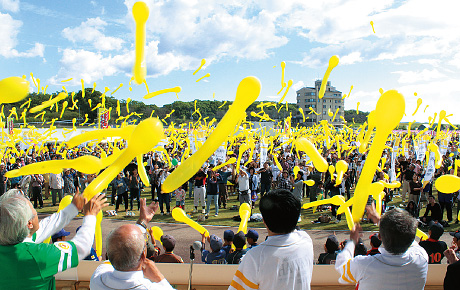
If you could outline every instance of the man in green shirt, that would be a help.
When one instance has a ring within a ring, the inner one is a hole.
[[[95,196],[87,203],[79,194],[75,197],[78,202],[74,205],[78,208],[83,208],[84,216],[81,229],[71,241],[52,244],[37,244],[33,242],[32,238],[39,229],[40,225],[37,214],[31,203],[22,195],[15,192],[9,192],[0,197],[0,274],[0,289],[56,289],[54,275],[67,269],[78,265],[78,261],[84,259],[89,253],[94,240],[96,217],[97,213],[106,205],[106,199],[104,195]]]

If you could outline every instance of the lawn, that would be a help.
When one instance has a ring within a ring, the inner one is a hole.
[[[298,224],[302,229],[329,230],[348,230],[344,214],[340,223],[314,224],[310,221],[317,220],[321,214],[326,214],[331,215],[330,210],[313,213],[313,209],[302,209],[301,214],[302,220]],[[234,205],[239,206],[236,194],[230,194],[227,209],[219,209],[219,215],[215,217],[214,205],[211,205],[209,218],[205,221],[200,223],[204,225],[238,226],[239,222],[232,220],[233,216],[238,215],[238,211],[229,209]],[[124,209],[124,205],[121,205],[117,216],[107,216],[106,211],[115,209],[115,205],[104,208],[104,218],[110,219],[129,220],[136,220],[139,214],[137,210],[137,201],[134,201],[134,216],[125,216]],[[198,213],[192,213],[193,208],[193,198],[188,198],[188,192],[184,209],[195,221],[201,215],[201,211]],[[53,213],[57,211],[58,206],[51,206],[51,196],[48,200],[44,200],[44,209],[36,209],[40,213]],[[177,223],[170,215],[162,215],[158,212],[152,221],[158,222]],[[370,223],[364,221],[361,225],[365,231],[374,231],[379,228]],[[141,195],[141,197],[145,197],[149,203],[151,200],[150,188],[147,187]],[[388,206],[401,206],[401,198],[396,196]],[[249,222],[248,227],[260,228],[264,226],[262,222]],[[452,223],[446,231],[453,231],[459,229],[460,226]],[[258,200],[253,213],[259,213]],[[421,211],[421,216],[425,211],[426,202],[423,202],[423,207]],[[455,214],[457,212],[456,203],[453,212],[454,221],[456,219]],[[175,199],[173,196],[171,206],[171,210],[175,205]],[[309,201],[309,199],[304,199],[303,203]],[[108,191],[109,199],[110,202],[110,191]],[[446,219],[446,212],[444,212],[444,218]],[[437,196],[436,191],[433,195]]]

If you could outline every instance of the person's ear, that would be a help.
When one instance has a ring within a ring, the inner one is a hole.
[[[27,224],[28,229],[31,230],[32,230],[34,226],[33,223],[33,219],[30,219]]]

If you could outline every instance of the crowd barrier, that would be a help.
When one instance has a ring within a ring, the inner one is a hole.
[[[227,289],[237,269],[238,265],[215,265],[193,264],[192,289],[201,290],[216,290]],[[79,266],[56,275],[56,285],[58,290],[77,289],[82,290],[89,289],[89,282],[93,272],[102,262],[84,261],[80,261]],[[311,289],[342,290],[355,289],[355,285],[343,285],[338,283],[339,276],[333,265],[315,265],[313,269],[313,273]],[[187,289],[188,283],[190,264],[176,264],[156,263],[157,267],[175,289],[182,290]],[[425,289],[429,290],[442,289],[443,281],[445,274],[447,265],[442,264],[438,265],[430,265]]]

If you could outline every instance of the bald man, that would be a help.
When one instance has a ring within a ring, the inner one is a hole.
[[[155,263],[147,258],[147,253],[146,240],[144,236],[148,222],[152,219],[155,212],[158,208],[158,203],[153,203],[147,207],[145,199],[141,199],[141,210],[140,217],[136,225],[124,225],[112,231],[107,238],[107,254],[111,264],[103,264],[99,266],[93,274],[90,283],[91,290],[122,289],[141,289],[168,290],[173,289],[155,265]]]

